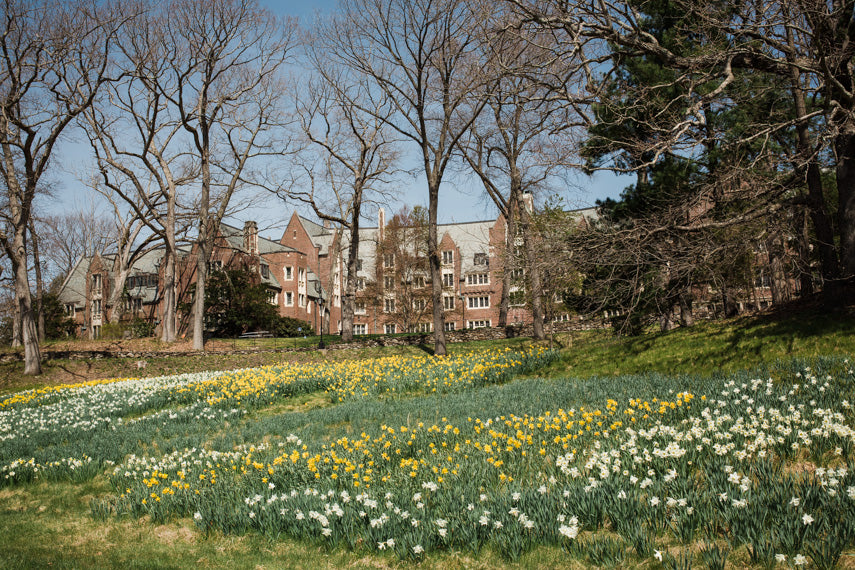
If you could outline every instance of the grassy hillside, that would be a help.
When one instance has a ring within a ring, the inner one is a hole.
[[[821,567],[851,567],[855,556],[855,438],[852,400],[855,372],[846,357],[855,354],[855,319],[848,315],[797,314],[701,324],[690,329],[619,339],[600,331],[558,336],[553,342],[559,352],[523,359],[514,355],[533,347],[528,339],[449,346],[455,358],[431,360],[428,347],[202,356],[177,355],[150,362],[143,371],[120,359],[51,363],[42,383],[140,374],[188,373],[272,364],[276,366],[221,375],[198,373],[175,379],[99,383],[83,389],[50,389],[0,400],[0,568],[399,568],[418,563],[420,568],[587,568],[592,566],[642,568],[713,567],[773,567],[778,553],[791,564],[804,555]],[[6,393],[25,383],[6,365]]]

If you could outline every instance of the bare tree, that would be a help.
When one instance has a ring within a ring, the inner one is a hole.
[[[94,188],[103,194],[114,210],[120,229],[119,253],[116,259],[118,272],[115,292],[119,293],[133,261],[147,251],[150,235],[142,246],[136,239],[144,227],[161,241],[164,247],[162,298],[161,340],[172,343],[176,338],[178,242],[185,229],[178,224],[182,218],[179,201],[180,193],[199,179],[199,169],[187,147],[188,140],[182,138],[184,128],[177,111],[168,101],[177,95],[178,83],[173,76],[167,56],[172,49],[165,35],[171,12],[166,7],[150,10],[131,24],[123,33],[116,65],[123,79],[113,84],[86,113],[83,123],[98,164],[99,178]],[[124,212],[116,200],[123,201],[131,211]],[[118,318],[119,312],[114,304],[113,317]]]
[[[69,274],[80,259],[93,256],[97,252],[103,252],[114,237],[113,221],[97,212],[94,199],[83,208],[63,214],[39,217],[35,222],[41,238],[42,256],[46,264],[51,283],[57,284]]]
[[[357,289],[357,269],[360,239],[360,223],[366,203],[378,198],[396,170],[395,164],[398,158],[396,143],[389,135],[388,121],[394,110],[390,100],[383,92],[372,94],[364,80],[358,82],[344,70],[331,70],[327,64],[329,47],[315,42],[310,53],[310,59],[317,75],[297,96],[297,113],[299,125],[307,144],[298,157],[297,164],[303,171],[308,181],[308,189],[300,190],[293,186],[286,195],[310,205],[319,218],[337,224],[338,230],[335,245],[329,253],[332,261],[330,280],[335,278],[340,249],[347,248],[341,330],[342,340],[349,343],[353,337],[354,301]]]
[[[162,54],[169,77],[169,88],[159,92],[176,111],[181,125],[187,135],[201,174],[197,199],[196,286],[193,307],[193,348],[200,351],[204,346],[205,276],[216,230],[226,213],[233,194],[247,179],[251,162],[256,158],[275,154],[281,141],[276,140],[272,130],[280,123],[278,101],[282,88],[278,73],[294,45],[295,22],[278,18],[251,0],[176,0],[168,5]]]
[[[10,260],[15,278],[15,294],[20,317],[25,356],[25,374],[39,374],[41,370],[39,345],[33,315],[27,268],[27,233],[32,213],[33,201],[58,139],[77,116],[90,106],[98,89],[107,80],[108,58],[119,20],[103,11],[96,2],[27,2],[8,0],[2,6],[3,31],[0,35],[0,83],[3,87],[0,97],[0,146],[4,155],[0,164],[5,190],[0,208],[3,226],[0,230],[0,243]]]
[[[483,58],[490,63],[482,71],[489,79],[480,83],[487,92],[488,108],[471,127],[468,135],[460,140],[458,145],[467,164],[482,182],[487,193],[506,221],[505,267],[502,276],[502,294],[498,326],[506,327],[511,283],[511,262],[519,245],[524,255],[523,264],[532,312],[534,338],[544,339],[544,316],[540,270],[535,249],[532,196],[534,191],[544,189],[575,153],[570,136],[573,124],[585,124],[575,117],[571,108],[549,97],[549,91],[539,82],[531,80],[534,75],[556,75],[555,68],[559,63],[552,52],[543,48],[536,35],[529,30],[511,27],[508,13],[496,10],[495,18],[484,22],[485,47],[492,56]]]
[[[200,169],[196,247],[196,284],[193,308],[193,348],[200,351],[204,345],[205,279],[214,237],[234,193],[246,180],[250,163],[256,158],[280,153],[282,141],[277,139],[274,130],[280,123],[278,102],[282,89],[278,73],[294,45],[295,25],[293,21],[280,19],[250,0],[176,0],[169,5],[165,28],[163,57],[173,86],[160,93],[176,110]]]
[[[430,302],[432,295],[428,282],[429,268],[426,236],[429,230],[424,208],[418,206],[412,209],[403,208],[392,216],[381,234],[382,238],[377,245],[377,258],[375,264],[375,293],[378,299],[382,299],[381,308],[389,320],[399,326],[401,332],[428,332],[423,327],[432,315],[432,308]]]
[[[476,23],[483,16],[462,0],[344,0],[342,16],[327,30],[328,43],[336,47],[330,55],[343,65],[372,82],[374,87],[389,97],[396,112],[385,121],[404,138],[420,148],[421,167],[427,182],[428,204],[428,249],[431,277],[435,355],[446,354],[443,314],[441,267],[437,230],[439,194],[444,174],[454,156],[456,144],[483,109],[486,99],[478,83],[485,78],[478,70],[483,66]]]

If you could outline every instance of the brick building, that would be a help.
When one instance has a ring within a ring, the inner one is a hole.
[[[278,307],[280,315],[307,321],[315,331],[338,333],[341,327],[341,308],[349,234],[300,216],[294,212],[278,242],[259,235],[256,223],[248,220],[242,229],[225,224],[220,225],[209,264],[210,269],[241,267],[256,272],[269,291],[270,302]],[[385,334],[432,331],[431,289],[423,241],[413,229],[386,223],[384,211],[380,208],[377,227],[361,228],[353,331],[357,334]],[[492,220],[440,225],[438,231],[442,269],[444,318],[446,330],[497,326],[505,259],[505,220],[501,217]],[[106,254],[80,260],[63,285],[59,298],[78,325],[80,336],[97,339],[115,309],[108,304],[109,294],[115,282],[112,271],[113,257]],[[162,318],[163,250],[154,250],[134,263],[122,297],[123,320],[138,317],[158,325]],[[178,299],[188,302],[190,289],[195,280],[195,249],[185,248],[178,253]],[[512,285],[507,324],[527,324],[532,319],[520,290]],[[179,315],[179,334],[186,333],[187,317]],[[584,210],[579,215],[592,215],[593,210]]]

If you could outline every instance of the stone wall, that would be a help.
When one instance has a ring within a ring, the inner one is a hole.
[[[42,360],[90,360],[108,358],[125,358],[143,361],[149,359],[176,356],[197,356],[201,357],[211,354],[249,354],[261,352],[302,352],[318,350],[316,346],[310,347],[291,347],[238,349],[186,352],[161,351],[91,350],[42,351]],[[359,339],[351,343],[335,343],[336,336],[326,337],[328,349],[350,349],[363,347],[433,345],[433,333],[416,335],[384,336]],[[446,339],[448,343],[491,340],[531,336],[532,325],[459,330],[446,332]],[[609,326],[601,321],[587,320],[554,323],[554,332],[565,332],[600,329]],[[23,360],[23,352],[0,354],[0,364]],[[548,333],[552,332],[553,326],[547,325],[546,329]]]

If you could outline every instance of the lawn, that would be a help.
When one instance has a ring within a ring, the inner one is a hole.
[[[594,334],[558,337],[553,349],[523,340],[455,347],[452,356],[437,359],[418,349],[313,355],[260,367],[185,372],[179,375],[46,386],[0,397],[0,533],[0,559],[5,567],[397,567],[492,568],[518,564],[531,568],[640,567],[852,567],[855,535],[855,461],[853,345],[845,322],[803,318],[787,321],[739,320],[633,339],[615,339]]]

